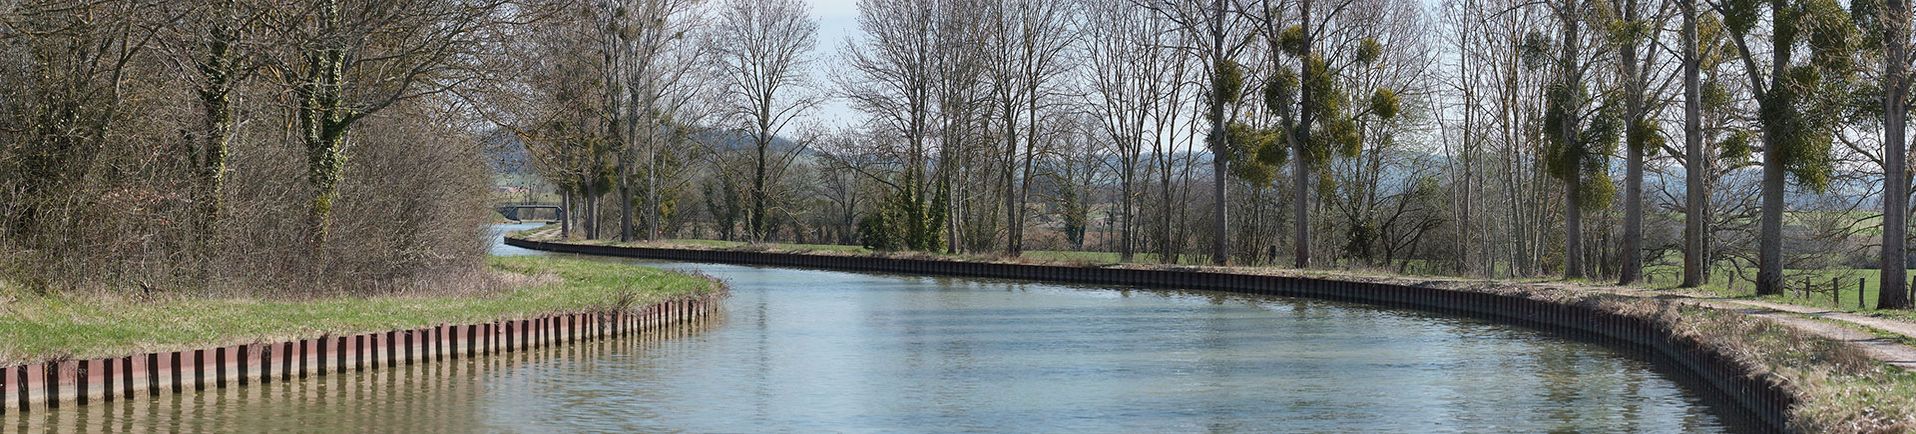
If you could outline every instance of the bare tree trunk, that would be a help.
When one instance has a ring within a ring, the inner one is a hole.
[[[1701,286],[1708,282],[1709,268],[1708,252],[1710,241],[1708,227],[1710,208],[1705,178],[1709,173],[1709,162],[1704,154],[1701,120],[1700,77],[1697,32],[1697,0],[1682,0],[1683,17],[1682,46],[1685,104],[1684,116],[1686,175],[1685,243],[1682,287],[1692,288]]]
[[[561,239],[571,239],[573,193],[568,190],[561,191],[561,205],[558,217],[561,227]]]
[[[239,78],[238,54],[239,30],[234,28],[234,24],[240,21],[236,4],[231,0],[222,1],[207,29],[206,54],[200,61],[198,69],[204,81],[197,93],[202,104],[204,137],[195,157],[200,184],[200,214],[196,226],[196,246],[200,255],[212,255],[216,250],[216,237],[223,210],[226,168],[235,119],[233,109],[233,91]],[[207,278],[209,260],[202,260],[197,271],[202,279]]]
[[[1631,284],[1640,279],[1642,266],[1641,247],[1643,211],[1642,206],[1642,184],[1644,152],[1640,147],[1630,147],[1626,151],[1626,163],[1625,198],[1626,204],[1623,239],[1618,254],[1622,263],[1619,272],[1619,284]]]
[[[586,198],[587,224],[587,234],[586,238],[589,240],[595,240],[600,237],[602,226],[602,213],[600,208],[601,200],[603,193],[591,188],[589,195]]]
[[[1636,282],[1641,276],[1642,262],[1641,248],[1643,217],[1642,200],[1644,161],[1644,150],[1647,140],[1640,121],[1645,117],[1645,86],[1638,74],[1641,60],[1638,41],[1631,39],[1623,45],[1623,71],[1626,90],[1626,142],[1625,209],[1623,239],[1619,248],[1620,265],[1618,283],[1626,285]],[[1625,3],[1625,22],[1636,22],[1638,14],[1638,5],[1633,1]]]
[[[1581,195],[1577,192],[1581,187],[1581,177],[1574,177],[1566,182],[1565,239],[1565,279],[1576,279],[1584,277],[1584,252],[1582,248],[1582,205]]]
[[[645,231],[642,239],[653,240],[660,238],[662,225],[662,217],[659,176],[661,163],[658,149],[660,145],[656,136],[657,125],[652,128],[648,128],[648,158],[649,162],[646,176],[647,188],[646,194],[649,217],[645,223]]]
[[[1013,103],[1017,98],[1013,95],[1004,95],[1001,103],[1003,112],[1003,131],[1005,143],[1001,177],[1002,181],[1002,200],[1005,208],[1006,228],[1006,241],[1004,255],[1015,257],[1019,255],[1019,244],[1021,235],[1019,229],[1021,224],[1018,210],[1022,205],[1016,192],[1016,184],[1019,140],[1016,130],[1018,124],[1016,118],[1017,111]],[[1010,92],[1011,83],[1001,83],[1005,88],[998,92]]]
[[[1294,244],[1294,256],[1293,267],[1306,268],[1311,266],[1310,252],[1311,246],[1309,211],[1309,204],[1312,191],[1308,158],[1304,146],[1309,134],[1307,124],[1300,123],[1298,128],[1305,139],[1293,141],[1292,151],[1294,162],[1292,172],[1292,220]],[[1306,89],[1305,94],[1310,93]]]
[[[1782,133],[1772,125],[1763,131],[1763,153],[1759,231],[1758,272],[1755,284],[1757,295],[1783,294],[1782,232],[1784,213],[1786,207],[1785,196],[1787,169],[1784,163],[1777,135]],[[1772,49],[1771,81],[1770,94],[1759,95],[1761,110],[1768,112],[1790,109],[1786,107],[1771,107],[1789,103],[1780,101],[1774,94],[1788,91],[1779,88],[1786,83],[1787,66],[1791,64],[1791,49]],[[1790,10],[1791,6],[1784,0],[1770,0],[1771,12],[1780,14]],[[1772,35],[1773,42],[1780,42],[1776,47],[1787,47],[1794,41],[1784,40],[1784,36]]]
[[[1566,204],[1565,217],[1565,269],[1565,279],[1585,278],[1582,221],[1582,167],[1572,167],[1570,176],[1564,180]],[[1565,5],[1562,31],[1563,57],[1559,60],[1562,70],[1557,79],[1561,81],[1561,86],[1580,86],[1578,59],[1580,44],[1579,32],[1582,18],[1578,12],[1577,0],[1568,0]],[[1578,130],[1581,123],[1570,119],[1579,119],[1578,111],[1582,109],[1577,93],[1573,91],[1564,93],[1571,100],[1562,102],[1567,119],[1559,123],[1560,146],[1571,147],[1567,152],[1577,153],[1577,159],[1571,163],[1580,166],[1584,150],[1579,143]]]
[[[1759,265],[1756,284],[1757,295],[1781,294],[1783,290],[1782,261],[1782,222],[1786,204],[1784,200],[1786,175],[1778,149],[1771,133],[1765,132],[1763,152],[1764,160],[1762,171],[1758,261]]]
[[[1885,187],[1883,201],[1883,238],[1881,247],[1879,309],[1907,308],[1911,305],[1906,292],[1907,277],[1906,271],[1909,183],[1908,167],[1906,161],[1907,86],[1906,75],[1910,10],[1903,0],[1887,0],[1885,11],[1885,63],[1883,92],[1884,116],[1884,135]]]
[[[1160,220],[1157,222],[1159,259],[1159,263],[1173,263],[1178,248],[1181,242],[1174,242],[1175,237],[1174,232],[1176,224],[1173,218],[1173,212],[1176,207],[1170,205],[1178,203],[1172,190],[1173,178],[1168,170],[1164,170],[1159,179],[1159,189],[1160,203],[1157,207]]]
[[[1211,133],[1209,139],[1213,156],[1213,195],[1215,202],[1212,222],[1214,235],[1211,254],[1213,264],[1221,266],[1229,264],[1228,247],[1228,229],[1226,185],[1228,174],[1228,164],[1225,135],[1223,95],[1215,95],[1210,98],[1209,104]],[[1226,18],[1223,0],[1213,0],[1212,32],[1213,68],[1225,61],[1225,45],[1224,22]]]
[[[630,187],[628,163],[621,157],[619,180],[618,184],[615,188],[617,199],[620,209],[620,231],[619,240],[624,243],[633,241],[635,233],[633,201],[633,195]]]
[[[631,166],[635,164],[632,148],[637,140],[638,116],[640,100],[633,90],[633,77],[629,76],[635,67],[630,64],[636,56],[629,37],[615,32],[612,40],[617,42],[616,48],[610,50],[614,58],[609,65],[613,79],[607,88],[609,101],[613,114],[608,126],[617,151],[617,161],[616,190],[620,199],[620,242],[631,242],[634,238],[634,219]]]
[[[1458,218],[1459,238],[1466,241],[1459,246],[1458,268],[1462,275],[1472,275],[1476,273],[1471,242],[1475,226],[1472,214],[1473,208],[1474,164],[1476,156],[1475,115],[1475,86],[1470,75],[1472,50],[1470,23],[1474,18],[1471,14],[1475,12],[1475,3],[1466,3],[1462,9],[1463,17],[1459,39],[1458,84],[1464,98],[1463,127],[1461,131],[1460,157],[1463,176]],[[1479,238],[1489,238],[1485,233]],[[1487,255],[1488,251],[1480,253]]]
[[[309,216],[310,244],[315,256],[314,264],[323,263],[325,241],[330,224],[334,203],[339,197],[338,184],[343,176],[345,155],[343,151],[347,126],[352,118],[343,101],[345,52],[330,41],[315,44],[305,52],[311,66],[295,89],[300,95],[299,116],[308,158],[308,182],[313,188]],[[321,0],[317,6],[316,24],[320,34],[330,36],[338,33],[341,19],[337,0]]]
[[[1294,267],[1307,268],[1311,266],[1311,245],[1309,211],[1312,191],[1310,187],[1311,161],[1310,154],[1305,148],[1311,139],[1312,108],[1316,96],[1310,86],[1300,86],[1299,101],[1303,109],[1299,111],[1299,119],[1295,126],[1297,139],[1292,141],[1293,175],[1292,223],[1294,234]],[[1301,77],[1300,83],[1309,83],[1315,79],[1309,53],[1314,52],[1311,24],[1313,2],[1309,0],[1300,0],[1300,25],[1306,55],[1299,57]]]
[[[751,242],[760,243],[767,241],[766,220],[765,215],[767,211],[766,202],[767,151],[770,144],[770,125],[761,122],[755,143],[756,149],[756,158],[752,188],[752,209],[749,223],[751,227]],[[761,119],[770,119],[769,108],[761,111]]]
[[[1131,170],[1127,165],[1121,190],[1122,197],[1120,199],[1121,208],[1120,213],[1120,244],[1119,248],[1120,262],[1131,262],[1135,257],[1133,222],[1135,205],[1133,200],[1134,178],[1130,172]]]
[[[574,194],[570,196],[571,202],[572,210],[577,212],[572,213],[573,223],[581,233],[580,237],[588,237],[590,232],[590,211],[587,205],[588,192],[590,187],[586,183],[581,183],[580,186]]]

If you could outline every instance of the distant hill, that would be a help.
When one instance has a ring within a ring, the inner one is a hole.
[[[536,176],[535,170],[531,165],[529,153],[524,143],[513,133],[500,127],[488,132],[481,138],[488,167],[493,173],[501,176],[514,178]],[[751,139],[746,135],[716,130],[705,130],[693,134],[692,138],[695,142],[720,150],[736,152],[752,151],[753,145]],[[796,141],[780,136],[773,139],[773,150],[784,150],[797,145]]]
[[[749,135],[739,133],[731,131],[717,130],[705,130],[692,134],[692,140],[710,146],[715,150],[736,151],[745,151],[752,150],[754,145]],[[783,136],[773,136],[772,149],[777,150],[788,149],[798,143]]]

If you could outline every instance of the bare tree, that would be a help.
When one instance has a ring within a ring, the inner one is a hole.
[[[664,190],[673,182],[663,175],[675,171],[668,146],[679,141],[679,131],[694,123],[682,118],[698,115],[684,109],[702,96],[706,63],[695,61],[703,57],[708,46],[691,37],[693,32],[704,27],[702,0],[610,0],[599,7],[606,10],[601,14],[607,86],[608,106],[612,108],[609,126],[617,150],[617,177],[621,241],[658,238],[663,226]],[[644,199],[644,234],[638,234],[633,200]]]
[[[1621,21],[1608,29],[1618,57],[1619,90],[1625,105],[1623,109],[1625,159],[1624,200],[1625,211],[1623,235],[1619,254],[1620,266],[1618,278],[1620,284],[1631,284],[1642,278],[1643,260],[1643,182],[1646,154],[1661,149],[1662,135],[1649,115],[1658,110],[1660,88],[1655,88],[1652,76],[1660,51],[1649,45],[1654,35],[1653,23],[1665,21],[1667,17],[1660,2],[1640,0],[1623,0],[1609,5],[1619,10],[1613,13]],[[1645,17],[1647,7],[1651,16]]]
[[[1088,1],[1084,39],[1085,71],[1093,98],[1087,105],[1099,120],[1110,152],[1118,184],[1114,211],[1119,240],[1117,246],[1121,261],[1129,263],[1135,256],[1139,178],[1142,174],[1141,162],[1147,127],[1147,114],[1154,100],[1148,91],[1154,89],[1157,76],[1147,68],[1158,64],[1164,50],[1157,48],[1154,15],[1140,11],[1130,5],[1112,2]]]
[[[1064,57],[1076,36],[1078,14],[1074,3],[1064,0],[997,0],[992,8],[992,44],[997,46],[990,73],[1000,117],[1001,137],[1005,142],[1002,173],[1007,229],[1005,253],[1014,257],[1022,254],[1025,222],[1026,197],[1029,193],[1035,156],[1043,152],[1040,148],[1041,114],[1062,90],[1058,82],[1067,70]]]
[[[260,63],[259,37],[253,33],[264,13],[258,5],[237,0],[181,3],[179,10],[167,12],[179,18],[166,21],[169,36],[160,38],[162,47],[169,52],[172,64],[197,84],[195,94],[200,105],[201,124],[190,147],[191,166],[198,179],[196,198],[202,217],[196,220],[202,250],[211,248],[222,211],[229,153],[237,122],[236,108],[240,85],[252,78]]]
[[[714,35],[714,50],[723,59],[721,70],[727,84],[728,113],[752,141],[755,156],[751,176],[749,225],[751,241],[764,242],[767,235],[767,177],[778,178],[803,147],[791,145],[779,155],[771,155],[775,141],[788,124],[804,112],[817,106],[820,100],[812,95],[791,93],[805,91],[809,54],[816,44],[817,23],[810,19],[804,3],[797,0],[730,0],[721,5]]]
[[[1226,138],[1227,110],[1242,89],[1242,72],[1235,59],[1249,43],[1250,38],[1239,37],[1246,25],[1243,14],[1234,2],[1219,0],[1135,0],[1175,24],[1187,36],[1185,45],[1177,48],[1204,65],[1203,76],[1209,90],[1204,94],[1209,132],[1206,138],[1211,153],[1213,170],[1212,191],[1213,209],[1211,221],[1212,244],[1210,253],[1213,265],[1229,264],[1227,200],[1226,187],[1229,163]]]
[[[867,36],[861,41],[846,40],[841,50],[851,69],[850,73],[837,75],[839,86],[855,107],[871,115],[874,123],[899,136],[905,145],[900,179],[893,181],[872,175],[898,190],[890,200],[899,204],[904,222],[894,222],[906,227],[907,237],[913,238],[913,248],[922,248],[925,229],[923,216],[926,200],[927,134],[932,113],[932,89],[935,72],[931,69],[935,40],[931,31],[935,9],[927,2],[908,0],[860,0],[860,26]]]
[[[338,185],[345,173],[346,141],[351,127],[366,117],[401,102],[448,92],[472,79],[470,64],[476,47],[483,47],[481,30],[502,18],[496,13],[508,3],[504,0],[415,0],[398,2],[343,0],[311,0],[308,8],[283,8],[281,12],[300,11],[275,15],[274,30],[291,37],[290,51],[271,64],[295,95],[301,141],[306,148],[308,163],[306,178],[312,189],[309,221],[311,244],[317,253],[325,241],[334,203],[339,198]]]

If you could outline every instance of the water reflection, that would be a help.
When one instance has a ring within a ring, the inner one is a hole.
[[[1468,319],[1308,300],[1201,292],[1089,288],[1019,282],[695,264],[658,264],[701,272],[729,281],[733,294],[711,322],[674,331],[672,337],[619,339],[512,355],[185,395],[9,416],[1,426],[26,431],[170,432],[174,431],[693,432],[815,431],[848,432],[1167,432],[1222,431],[1345,432],[1717,432],[1747,430],[1656,366],[1595,345]]]
[[[734,294],[727,307],[737,323],[691,338],[700,351],[649,359],[692,380],[650,386],[698,405],[678,405],[639,426],[649,430],[732,431],[765,429],[872,431],[1161,431],[1245,430],[1378,432],[1589,431],[1711,432],[1733,430],[1697,396],[1647,363],[1589,344],[1548,337],[1532,331],[1469,320],[1313,301],[1223,294],[1081,288],[1041,284],[712,265],[668,265],[697,270],[733,282]]]
[[[503,235],[512,232],[540,227],[546,225],[543,223],[516,223],[512,224],[499,224],[493,225],[488,228],[489,237],[495,241],[490,244],[489,254],[495,256],[510,256],[543,255],[545,252],[521,248],[507,245],[502,242]]]
[[[493,356],[344,373],[266,385],[211,387],[202,392],[64,406],[60,410],[0,415],[0,432],[100,432],[104,433],[243,432],[515,432],[580,429],[574,423],[527,404],[559,396],[575,396],[581,399],[631,394],[632,390],[598,388],[552,381],[557,378],[588,377],[601,374],[605,364],[631,354],[670,351],[681,339],[723,324],[723,313],[701,322],[670,327],[657,335],[608,339],[560,347],[547,347]],[[661,378],[632,377],[640,381],[668,381]],[[601,424],[596,431],[618,426]]]

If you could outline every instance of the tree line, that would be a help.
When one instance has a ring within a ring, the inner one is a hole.
[[[1909,6],[1898,1],[1460,0],[1432,4],[1408,0],[862,0],[855,34],[822,49],[803,6],[792,1],[692,3],[642,13],[648,26],[679,29],[681,50],[709,52],[666,87],[653,76],[624,74],[601,47],[635,32],[598,23],[636,11],[623,2],[594,3],[566,30],[553,30],[545,52],[577,52],[533,86],[549,101],[591,101],[583,105],[529,104],[556,111],[538,119],[567,119],[521,130],[569,201],[584,201],[584,237],[599,237],[594,206],[607,192],[650,211],[646,232],[619,231],[620,240],[689,237],[861,244],[878,249],[1021,255],[1032,242],[1047,249],[1113,251],[1123,260],[1373,267],[1481,276],[1561,276],[1636,283],[1658,268],[1691,287],[1722,277],[1772,295],[1827,268],[1879,268],[1882,307],[1905,307],[1909,178],[1906,135]],[[831,98],[862,113],[853,124],[792,126],[794,119]],[[691,104],[659,104],[628,89],[671,89]],[[635,124],[671,140],[635,139],[615,133]],[[647,155],[672,154],[672,160],[612,158],[636,148]],[[828,58],[822,78],[802,72]]]
[[[799,0],[36,1],[5,5],[6,100],[0,164],[10,268],[103,264],[128,276],[199,267],[218,255],[280,262],[275,269],[336,270],[360,248],[395,252],[386,261],[463,257],[414,235],[451,221],[454,199],[412,200],[423,185],[480,198],[484,176],[442,174],[474,159],[470,144],[524,146],[531,166],[568,210],[565,235],[626,241],[696,238],[866,245],[876,249],[1022,256],[1030,250],[1106,251],[1125,261],[1372,268],[1492,277],[1560,276],[1635,283],[1667,270],[1685,286],[1747,281],[1759,294],[1779,293],[1826,269],[1877,268],[1882,279],[1881,307],[1905,307],[1909,178],[1906,137],[1909,6],[1898,0],[1545,0],[861,0],[852,36],[822,41],[810,10]],[[397,226],[368,216],[414,216]],[[835,104],[859,113],[836,120]]]
[[[567,56],[581,72],[551,86],[593,86],[594,106],[627,107],[627,116],[574,104],[562,109],[574,119],[522,135],[543,152],[568,201],[584,201],[584,237],[597,237],[595,204],[607,190],[650,208],[648,232],[620,231],[621,240],[689,237],[863,244],[874,249],[1021,255],[1030,243],[1057,250],[1107,250],[1126,260],[1389,268],[1475,275],[1595,277],[1636,284],[1650,268],[1673,271],[1687,288],[1706,284],[1716,272],[1772,295],[1821,269],[1879,268],[1883,283],[1880,307],[1905,306],[1908,187],[1905,138],[1908,5],[1897,2],[1814,0],[1704,4],[1682,0],[1454,0],[1440,4],[1385,0],[861,0],[857,34],[821,49],[804,6],[790,2],[687,3],[641,22],[684,30],[681,50],[710,52],[667,86],[646,85],[657,77],[612,74],[605,52]],[[844,102],[863,115],[851,125],[786,127],[826,98]],[[588,51],[628,31],[586,24],[552,41]],[[616,152],[673,153],[677,172],[646,159],[599,159],[588,140]],[[627,90],[672,88],[693,104],[656,105]],[[674,140],[631,140],[612,133],[633,123]],[[581,13],[618,18],[629,7],[612,1]],[[804,75],[817,59],[830,59],[827,76]]]
[[[458,95],[487,87],[498,70],[496,47],[520,19],[512,3],[501,0],[195,0],[22,0],[0,4],[0,143],[0,274],[9,283],[37,290],[91,289],[142,293],[391,289],[479,269],[486,244],[474,231],[484,223],[488,175],[477,133],[482,122]]]

